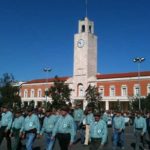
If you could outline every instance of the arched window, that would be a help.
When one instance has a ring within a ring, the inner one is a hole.
[[[34,89],[31,89],[30,93],[30,97],[34,98],[33,97],[35,96],[35,92]]]
[[[28,96],[28,90],[26,88],[24,91],[24,98],[27,98]]]
[[[42,90],[40,89],[38,89],[37,93],[37,97],[42,97]]]

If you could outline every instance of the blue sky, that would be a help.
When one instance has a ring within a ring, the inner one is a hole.
[[[60,76],[72,76],[73,72],[73,42],[74,34],[77,33],[78,20],[85,18],[85,0],[4,0],[0,2],[0,77],[4,73],[12,73],[16,80],[21,80],[23,81],[41,78],[45,78],[47,75],[41,70],[45,67],[51,67],[53,72],[49,73],[49,77]],[[141,71],[150,71],[150,0],[88,0],[88,18],[95,22],[95,33],[98,37],[98,72],[103,74],[112,73],[133,72],[137,71],[137,64],[133,63],[132,59],[139,56],[147,58],[141,65]]]

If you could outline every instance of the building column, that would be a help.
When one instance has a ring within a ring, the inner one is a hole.
[[[88,103],[87,104],[87,100],[84,99],[83,102],[83,109],[84,111],[86,107]]]
[[[105,101],[105,110],[109,110],[109,101]]]
[[[37,100],[35,100],[35,106],[34,107],[38,106],[37,105]]]

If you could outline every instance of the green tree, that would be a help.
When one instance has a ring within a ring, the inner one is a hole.
[[[145,111],[149,111],[150,109],[150,93],[148,96],[144,98],[140,98],[141,106],[141,110],[147,112]],[[134,98],[136,99],[132,100],[132,104],[133,108],[134,111],[139,109],[139,98]]]
[[[98,109],[100,111],[102,108],[101,102],[102,98],[101,94],[98,92],[98,88],[94,86],[89,85],[87,89],[86,90],[86,95],[85,96],[88,103],[87,107],[88,106],[89,107],[93,107],[93,109]]]
[[[13,75],[11,74],[5,73],[0,79],[0,103],[1,105],[6,104],[10,106],[11,107],[15,106],[16,107],[20,107],[21,105],[21,99],[19,95],[19,87],[11,85],[15,82]]]
[[[50,95],[53,101],[52,102],[52,106],[56,108],[60,107],[61,106],[59,105],[66,104],[66,102],[70,102],[70,98],[71,92],[72,91],[67,84],[63,83],[65,82],[61,80],[56,76],[54,81],[54,85],[51,87],[50,87],[49,91],[49,95]]]

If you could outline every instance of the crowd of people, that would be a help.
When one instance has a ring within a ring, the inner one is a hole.
[[[125,149],[125,130],[126,126],[125,117],[127,115],[119,111],[116,111],[112,113],[108,111],[102,113],[97,110],[95,110],[91,107],[87,107],[84,111],[80,103],[78,103],[72,110],[67,104],[58,109],[53,108],[49,109],[37,108],[29,107],[24,110],[18,109],[14,111],[9,108],[5,105],[1,107],[0,118],[0,146],[4,138],[6,138],[8,150],[22,150],[22,139],[25,139],[25,144],[26,150],[31,150],[34,142],[36,138],[40,138],[43,136],[45,140],[45,150],[53,150],[55,143],[56,139],[57,139],[61,150],[66,150],[80,141],[82,145],[89,145],[89,150],[102,150],[108,142],[108,128],[107,123],[110,116],[112,120],[112,150],[116,150],[119,146],[122,150]],[[146,142],[147,140],[146,135],[150,135],[150,112],[145,115],[140,112],[136,112],[129,116],[129,117],[133,126],[133,130],[135,138],[135,150],[140,150],[140,146],[142,143],[143,150],[147,150],[149,149]]]

